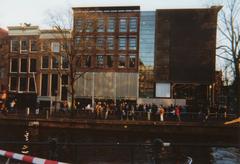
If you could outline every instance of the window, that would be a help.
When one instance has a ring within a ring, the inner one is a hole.
[[[52,74],[51,85],[51,94],[52,96],[56,96],[57,95],[58,85],[58,74]]]
[[[69,67],[69,63],[68,59],[66,55],[63,55],[62,58],[62,68],[65,69]]]
[[[75,40],[75,46],[80,47],[80,41],[81,41],[80,37],[76,37]]]
[[[49,57],[47,56],[42,56],[42,68],[49,68]]]
[[[97,60],[97,67],[104,67],[104,56],[103,55],[99,55],[99,54],[96,56],[97,58],[96,62]]]
[[[84,23],[82,19],[76,19],[75,26],[76,31],[78,32],[82,32],[83,30],[83,23]]]
[[[20,84],[20,91],[27,91],[27,77],[20,77],[20,82],[19,80]]]
[[[115,18],[114,17],[110,17],[108,20],[108,27],[107,31],[110,32],[114,32],[115,30]]]
[[[33,77],[32,76],[29,80],[29,91],[30,91],[34,92],[35,90],[35,81]]]
[[[105,45],[104,47],[104,37],[97,37],[97,41],[96,45],[97,49],[104,49]]]
[[[67,100],[67,98],[68,92],[67,87],[63,86],[61,92],[62,92],[61,95],[61,100]]]
[[[107,38],[107,46],[108,50],[114,50],[114,38],[115,37],[111,36]]]
[[[21,52],[27,52],[29,48],[29,44],[27,40],[21,40]]]
[[[10,90],[15,91],[17,90],[18,78],[16,77],[11,77],[10,80]]]
[[[127,32],[127,18],[120,18],[119,23],[119,31],[122,32]]]
[[[58,68],[58,61],[57,56],[53,56],[52,59],[52,68]]]
[[[37,41],[31,41],[31,50],[32,52],[37,51]]]
[[[12,58],[11,61],[11,72],[18,72],[18,68],[19,70],[18,65],[18,59],[16,58]]]
[[[156,83],[156,97],[168,97],[169,98],[171,94],[170,95],[171,89],[171,84],[169,83]]]
[[[119,55],[119,59],[118,66],[120,68],[125,68],[126,66],[126,56],[121,55],[120,57]]]
[[[41,43],[41,51],[49,51],[50,48],[49,47],[50,43],[49,45],[49,42],[45,41]]]
[[[48,94],[48,74],[42,74],[41,89],[41,96],[47,96]]]
[[[114,60],[114,56],[110,55],[108,55],[107,58],[107,66],[108,68],[112,68],[113,66]]]
[[[62,85],[68,85],[68,75],[62,75]]]
[[[136,64],[136,56],[134,55],[130,55],[129,60],[129,67],[131,68],[135,68]]]
[[[129,49],[132,50],[136,50],[137,48],[137,41],[136,37],[130,37],[129,42]]]
[[[104,32],[105,30],[105,28],[104,19],[98,19],[97,31],[100,32]]]
[[[87,20],[86,25],[86,32],[93,32],[93,28],[94,24],[93,25],[93,20]]]
[[[126,50],[126,40],[127,42],[126,37],[120,37],[119,40],[119,50]]]
[[[20,72],[26,73],[27,71],[28,66],[27,63],[27,59],[26,58],[22,58],[21,61],[21,70],[20,68],[21,71]]]
[[[60,43],[58,42],[52,42],[51,44],[52,52],[56,52],[56,53],[60,52]]]
[[[130,20],[130,32],[137,32],[137,17],[131,17]]]
[[[90,68],[91,66],[91,56],[83,56],[84,67],[86,67]]]
[[[36,59],[30,59],[30,72],[36,72],[36,66],[37,64],[36,61],[37,63]]]
[[[12,40],[11,43],[11,52],[18,52],[19,50],[19,41],[17,40]]]

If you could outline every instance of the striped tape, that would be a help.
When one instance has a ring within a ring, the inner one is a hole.
[[[45,159],[31,156],[27,155],[20,154],[16,153],[3,150],[0,149],[0,156],[3,156],[9,158],[18,160],[23,161],[28,163],[37,164],[68,164],[66,163],[56,161],[50,160]]]

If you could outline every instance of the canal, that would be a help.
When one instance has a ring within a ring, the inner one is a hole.
[[[228,141],[222,138],[210,138],[208,139],[196,136],[186,136],[166,135],[146,133],[106,131],[70,129],[48,128],[36,127],[14,126],[0,126],[0,149],[11,151],[28,155],[71,163],[112,163],[116,164],[135,163],[155,163],[157,157],[161,163],[185,163],[190,157],[195,164],[210,163],[217,164],[222,162],[231,164],[239,163],[240,157],[239,143]],[[170,147],[165,147],[157,150],[157,156],[155,146],[157,138],[159,138],[165,142],[171,143]],[[0,162],[6,160],[2,158]]]

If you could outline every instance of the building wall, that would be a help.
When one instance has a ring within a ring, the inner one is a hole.
[[[162,82],[166,81],[176,83],[190,83],[209,84],[214,81],[215,63],[216,34],[217,20],[217,14],[220,8],[212,8],[208,9],[191,9],[157,10],[156,13],[156,27],[157,25],[155,36],[156,36],[155,49],[155,76],[157,82]]]

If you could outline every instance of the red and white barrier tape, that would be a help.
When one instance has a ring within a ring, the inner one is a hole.
[[[43,158],[39,158],[31,156],[20,154],[16,153],[3,150],[0,149],[0,156],[3,156],[9,158],[18,160],[23,161],[28,163],[37,164],[68,164],[66,163],[50,160],[44,159]]]

